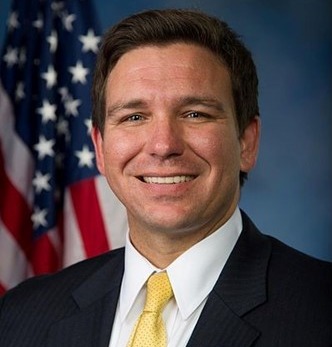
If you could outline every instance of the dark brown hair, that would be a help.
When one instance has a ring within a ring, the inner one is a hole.
[[[109,29],[105,34],[98,54],[92,89],[93,107],[92,122],[103,134],[105,118],[105,88],[107,79],[111,71],[122,56],[129,51],[141,46],[151,45],[160,46],[180,42],[197,44],[210,50],[217,56],[228,70],[231,76],[233,97],[235,104],[238,127],[240,136],[253,118],[259,114],[258,97],[258,81],[255,64],[252,59],[251,54],[234,31],[224,22],[215,17],[193,10],[166,9],[168,10],[151,10],[133,15],[123,20]],[[240,177],[241,185],[246,177],[246,173],[241,172]]]

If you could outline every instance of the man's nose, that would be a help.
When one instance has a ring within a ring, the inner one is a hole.
[[[168,158],[174,156],[178,156],[182,154],[184,149],[184,133],[183,128],[180,120],[165,117],[162,119],[158,118],[153,121],[149,130],[147,134],[146,144],[146,148],[150,155],[162,158]]]

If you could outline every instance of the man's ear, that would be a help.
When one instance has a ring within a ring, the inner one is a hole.
[[[259,147],[260,138],[261,124],[260,119],[257,115],[249,124],[244,131],[242,136],[240,140],[241,148],[241,152],[240,165],[241,171],[248,173],[255,165],[257,160]]]
[[[96,156],[96,161],[98,169],[103,176],[105,173],[104,159],[103,142],[102,134],[98,128],[93,126],[92,128],[91,135],[92,140],[94,145]]]

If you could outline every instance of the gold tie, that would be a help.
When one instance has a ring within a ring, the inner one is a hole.
[[[147,293],[145,306],[132,332],[128,347],[167,347],[167,336],[166,331],[162,317],[162,312],[168,301],[172,298],[173,294],[172,288],[168,276],[166,272],[160,272],[152,275],[147,282]]]

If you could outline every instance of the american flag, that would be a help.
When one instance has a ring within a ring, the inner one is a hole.
[[[13,1],[7,24],[7,34],[1,58],[0,111],[0,294],[27,278],[39,274],[56,271],[75,262],[123,245],[127,227],[124,209],[111,192],[102,176],[98,175],[92,143],[90,138],[91,120],[90,88],[95,57],[100,39],[93,3],[86,0],[53,1],[49,0]]]

